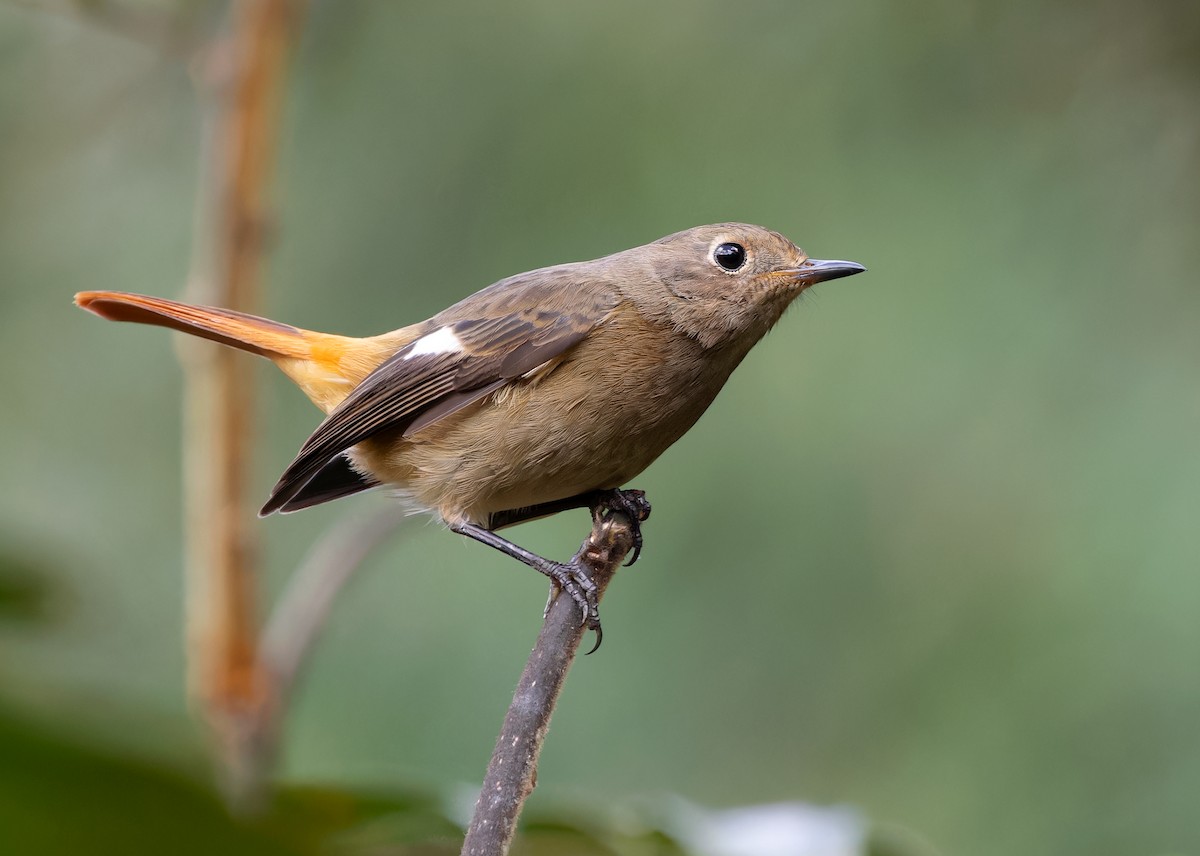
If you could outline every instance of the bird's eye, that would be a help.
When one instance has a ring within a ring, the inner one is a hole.
[[[732,272],[742,267],[745,262],[746,254],[743,246],[736,243],[722,243],[713,250],[713,258],[720,267],[727,271]]]

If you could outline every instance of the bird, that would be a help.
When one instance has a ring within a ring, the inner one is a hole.
[[[551,578],[553,595],[565,590],[579,606],[582,623],[601,633],[594,585],[579,562],[555,562],[519,547],[496,530],[573,507],[624,511],[634,527],[636,559],[649,506],[642,491],[622,489],[689,429],[707,409],[736,367],[799,295],[816,283],[861,273],[867,268],[852,261],[812,259],[791,240],[762,226],[723,223],[692,228],[602,258],[547,267],[502,279],[419,323],[363,338],[316,332],[231,310],[118,291],[84,291],[75,296],[76,305],[106,319],[163,326],[271,359],[326,414],[272,488],[259,516],[301,509],[385,485],[453,530],[502,551]]]

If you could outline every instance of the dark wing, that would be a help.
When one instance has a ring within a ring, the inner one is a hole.
[[[289,500],[278,509],[284,513],[292,512],[350,495],[379,486],[382,482],[356,471],[345,454],[336,457],[328,463]]]
[[[331,412],[306,441],[273,490],[260,515],[315,504],[322,499],[308,500],[306,487],[332,461],[353,446],[383,431],[413,434],[550,361],[581,341],[608,313],[617,301],[607,293],[579,296],[570,310],[557,310],[537,305],[537,301],[480,299],[500,297],[492,288],[460,303],[426,323],[424,336],[447,329],[461,347],[449,352],[421,353],[422,337],[387,359],[362,381],[338,407]],[[487,317],[487,310],[504,303],[528,306],[521,311]],[[527,297],[535,289],[522,288]],[[472,309],[481,313],[472,318]]]

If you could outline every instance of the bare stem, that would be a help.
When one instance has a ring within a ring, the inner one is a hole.
[[[503,723],[462,849],[463,856],[501,856],[509,850],[523,805],[535,786],[538,759],[556,702],[583,636],[578,607],[570,597],[560,596],[553,602],[523,672]],[[593,530],[575,558],[584,564],[597,587],[597,596],[601,597],[615,572],[633,544],[633,531],[627,517],[619,512],[596,518]]]
[[[275,762],[284,720],[298,674],[326,623],[336,598],[363,562],[406,518],[402,510],[390,504],[370,514],[355,514],[344,519],[322,535],[293,575],[271,614],[260,642],[260,655],[267,682],[267,699],[255,724],[247,779],[261,784]]]
[[[188,549],[187,625],[190,689],[212,730],[233,801],[252,801],[256,795],[240,793],[250,750],[246,739],[267,697],[257,646],[256,534],[247,524],[251,517],[244,476],[252,459],[253,375],[245,358],[206,343],[189,343],[183,353],[186,379],[185,430]],[[192,271],[188,279],[191,300],[248,311],[257,308],[268,228],[269,190],[279,124],[279,109],[288,49],[298,29],[301,0],[232,0],[228,30],[206,52],[197,81],[209,107]]]

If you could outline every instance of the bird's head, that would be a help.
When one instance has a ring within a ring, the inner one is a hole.
[[[813,259],[791,241],[776,232],[757,226],[735,222],[697,227],[670,235],[640,249],[653,270],[653,280],[663,289],[661,302],[677,326],[707,345],[714,345],[733,337],[748,337],[747,348],[760,338],[799,294],[816,283],[864,272],[863,265],[850,261]]]

